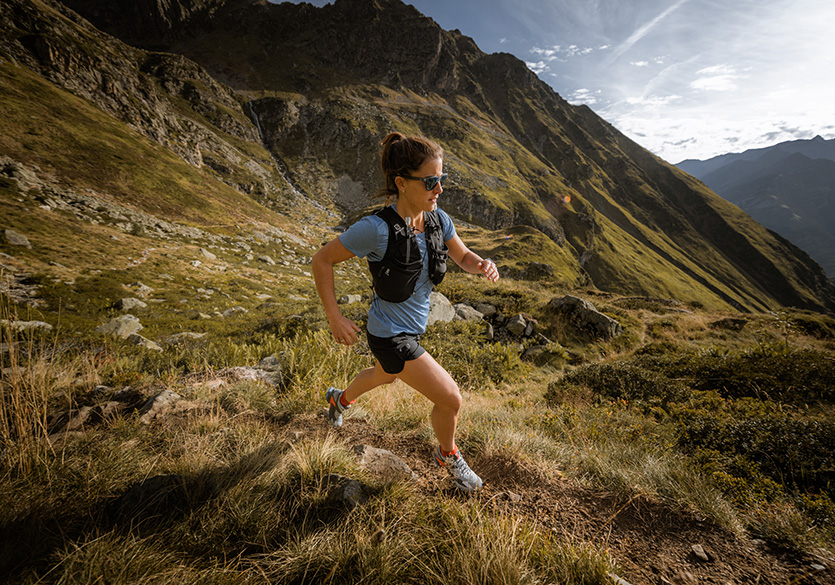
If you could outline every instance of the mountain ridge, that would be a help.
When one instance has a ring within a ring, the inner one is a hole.
[[[832,187],[835,182],[835,140],[826,140],[818,135],[815,139],[786,142],[760,149],[725,155],[702,161],[685,161],[683,168],[691,172],[719,195],[738,206],[763,225],[798,245],[820,264],[831,278],[835,273],[835,230],[831,226],[835,225],[835,191]]]
[[[325,7],[239,0],[182,4],[174,21],[163,19],[170,4],[150,3],[143,18],[162,27],[134,23],[134,31],[152,31],[141,44],[180,53],[231,91],[229,102],[216,110],[215,121],[234,120],[248,149],[268,148],[271,161],[262,158],[262,166],[284,194],[284,203],[272,202],[280,208],[305,197],[314,207],[338,210],[345,218],[366,208],[379,180],[376,157],[380,137],[394,128],[430,136],[445,145],[451,181],[444,194],[443,206],[460,219],[495,231],[523,223],[536,228],[567,252],[562,268],[569,286],[591,283],[603,289],[733,306],[743,310],[763,310],[780,304],[827,310],[835,308],[832,286],[803,254],[746,219],[683,173],[642,149],[585,107],[570,106],[515,57],[505,54],[486,55],[458,31],[444,31],[432,20],[399,1],[341,0]],[[143,115],[156,123],[156,141],[169,141],[193,165],[210,167],[219,178],[253,175],[230,150],[195,125],[199,135],[166,129],[152,109]],[[105,20],[115,14],[128,23],[132,17],[114,10],[115,3],[70,0],[67,4],[94,19],[101,30],[119,31]],[[214,90],[208,81],[177,86],[173,79],[167,85],[198,114]],[[143,59],[165,62],[170,78],[181,77],[168,54],[156,52]],[[407,18],[413,33],[391,42],[393,24]],[[168,22],[179,22],[175,42],[165,30]],[[344,43],[361,51],[335,50]],[[524,258],[511,260],[523,270]]]

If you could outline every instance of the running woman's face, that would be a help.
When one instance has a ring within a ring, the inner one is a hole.
[[[400,198],[405,198],[409,204],[413,205],[422,211],[431,211],[435,208],[438,198],[443,191],[441,180],[437,180],[443,175],[443,160],[439,158],[428,159],[413,173],[407,178],[401,178],[403,189],[400,193]]]

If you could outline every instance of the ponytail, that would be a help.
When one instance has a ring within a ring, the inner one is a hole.
[[[391,132],[382,140],[381,167],[385,180],[385,187],[378,191],[376,197],[386,197],[387,202],[399,195],[399,191],[395,182],[395,177],[413,174],[426,160],[433,158],[443,158],[444,151],[438,144],[426,138],[417,136],[406,136],[398,132]]]

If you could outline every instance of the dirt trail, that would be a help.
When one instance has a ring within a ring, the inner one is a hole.
[[[832,563],[811,557],[802,558],[771,549],[759,541],[738,538],[710,522],[647,497],[630,498],[584,487],[563,478],[549,479],[524,462],[508,458],[484,460],[468,456],[468,462],[485,481],[484,488],[473,497],[498,508],[522,515],[536,522],[539,530],[569,535],[577,540],[589,542],[607,551],[620,568],[618,573],[629,585],[702,584],[822,585],[835,583]],[[334,430],[328,427],[324,412],[317,415],[298,415],[281,425],[279,432],[299,432],[306,437],[321,438],[334,433],[349,446],[366,445],[391,451],[407,463],[418,476],[420,489],[448,497],[448,488],[443,473],[431,464],[430,453],[434,446],[416,435],[383,432],[360,420],[347,418],[342,429]],[[700,545],[708,556],[708,561],[701,560],[693,550],[693,545]],[[825,570],[815,570],[814,565],[827,565]]]

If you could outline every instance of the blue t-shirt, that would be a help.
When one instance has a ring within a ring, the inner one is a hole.
[[[416,235],[423,263],[421,272],[413,294],[406,300],[400,303],[394,303],[383,300],[375,292],[369,313],[367,328],[369,333],[377,337],[389,338],[402,333],[418,335],[424,333],[429,314],[430,304],[429,296],[433,288],[429,275],[429,259],[426,250],[425,232]],[[372,261],[382,261],[387,248],[389,231],[387,222],[376,215],[370,215],[355,223],[339,236],[340,242],[351,252],[361,258],[367,258]],[[438,209],[438,215],[442,227],[443,239],[446,243],[457,234],[452,221],[444,211]]]

